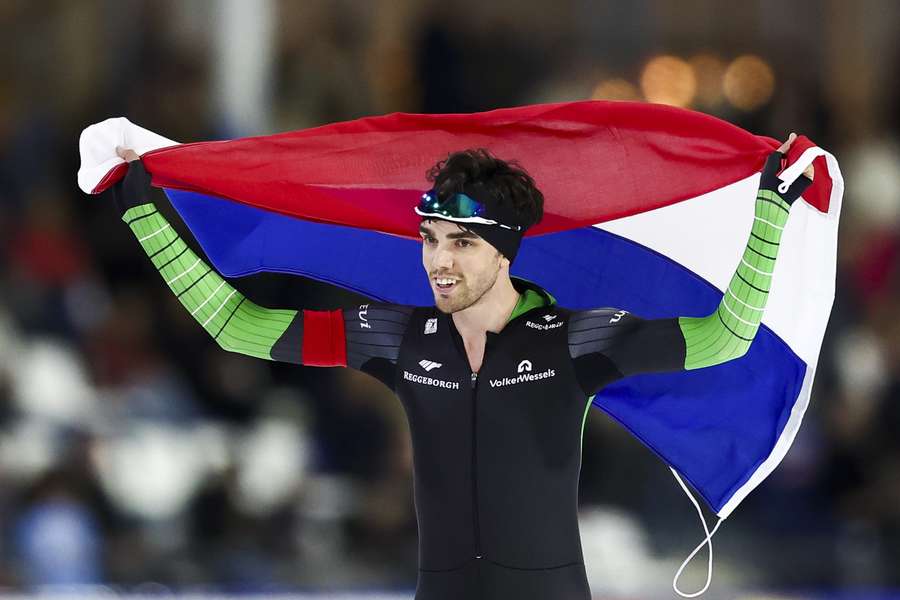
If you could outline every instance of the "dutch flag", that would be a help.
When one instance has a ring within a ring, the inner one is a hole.
[[[231,278],[264,271],[290,273],[332,283],[379,301],[432,306],[434,298],[422,269],[417,215],[411,209],[428,186],[425,170],[454,150],[484,146],[501,159],[515,159],[532,175],[545,197],[545,218],[524,237],[512,274],[537,282],[553,294],[561,306],[574,309],[618,307],[644,318],[710,315],[718,306],[747,244],[762,164],[779,141],[753,134],[712,116],[667,106],[626,102],[587,101],[533,105],[468,114],[431,115],[394,113],[268,136],[179,144],[118,117],[90,126],[81,134],[79,184],[86,193],[100,193],[123,175],[126,167],[115,153],[116,145],[134,148],[220,273]],[[843,182],[836,158],[801,135],[790,149],[785,177],[796,177],[815,160],[815,182],[793,206],[783,234],[762,324],[746,355],[719,365],[682,372],[642,374],[618,380],[593,397],[593,405],[615,419],[692,485],[722,522],[780,463],[794,440],[808,405],[821,344],[834,299],[837,237]]]

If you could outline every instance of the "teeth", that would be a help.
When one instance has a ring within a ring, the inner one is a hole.
[[[457,281],[453,279],[437,278],[439,279],[435,279],[436,283],[442,285],[447,285],[452,284],[456,282]]]

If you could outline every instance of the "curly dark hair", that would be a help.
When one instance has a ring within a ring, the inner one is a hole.
[[[436,188],[438,197],[443,200],[453,194],[463,192],[466,185],[479,184],[489,192],[489,198],[499,207],[510,209],[518,218],[517,224],[523,225],[527,228],[537,224],[542,219],[544,198],[542,192],[537,188],[533,179],[516,160],[504,161],[494,156],[485,148],[474,148],[450,153],[446,159],[441,160],[429,169],[426,175],[427,180]]]

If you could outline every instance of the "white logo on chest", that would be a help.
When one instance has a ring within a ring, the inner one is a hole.
[[[418,363],[422,368],[428,372],[434,369],[436,369],[442,366],[442,363],[439,363],[425,359],[423,359]]]
[[[517,366],[517,375],[514,377],[504,377],[500,379],[490,379],[489,381],[492,388],[514,385],[555,377],[555,369],[551,368],[546,369],[540,372],[533,372],[534,368],[532,362],[527,359],[523,359]]]
[[[560,321],[555,323],[549,323],[543,324],[534,322],[530,320],[526,320],[525,326],[531,328],[543,331],[554,329],[564,326],[564,321]]]
[[[428,318],[425,324],[424,334],[434,334],[437,330],[437,318]]]

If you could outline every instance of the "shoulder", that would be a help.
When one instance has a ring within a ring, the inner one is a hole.
[[[592,329],[615,328],[638,321],[641,319],[634,315],[627,310],[615,307],[603,307],[583,310],[571,310],[569,319],[570,330],[574,327]]]
[[[644,320],[624,309],[613,307],[603,307],[584,310],[571,311],[569,318],[568,338],[570,353],[573,358],[589,353],[605,351],[620,341],[625,334],[638,326]]]
[[[371,301],[343,309],[345,325],[348,331],[390,331],[395,332],[402,331],[414,316],[422,312],[426,307]]]
[[[381,302],[371,301],[342,309],[344,320],[348,365],[373,374],[393,389],[391,365],[397,364],[401,348],[416,315],[421,312],[422,307]]]

